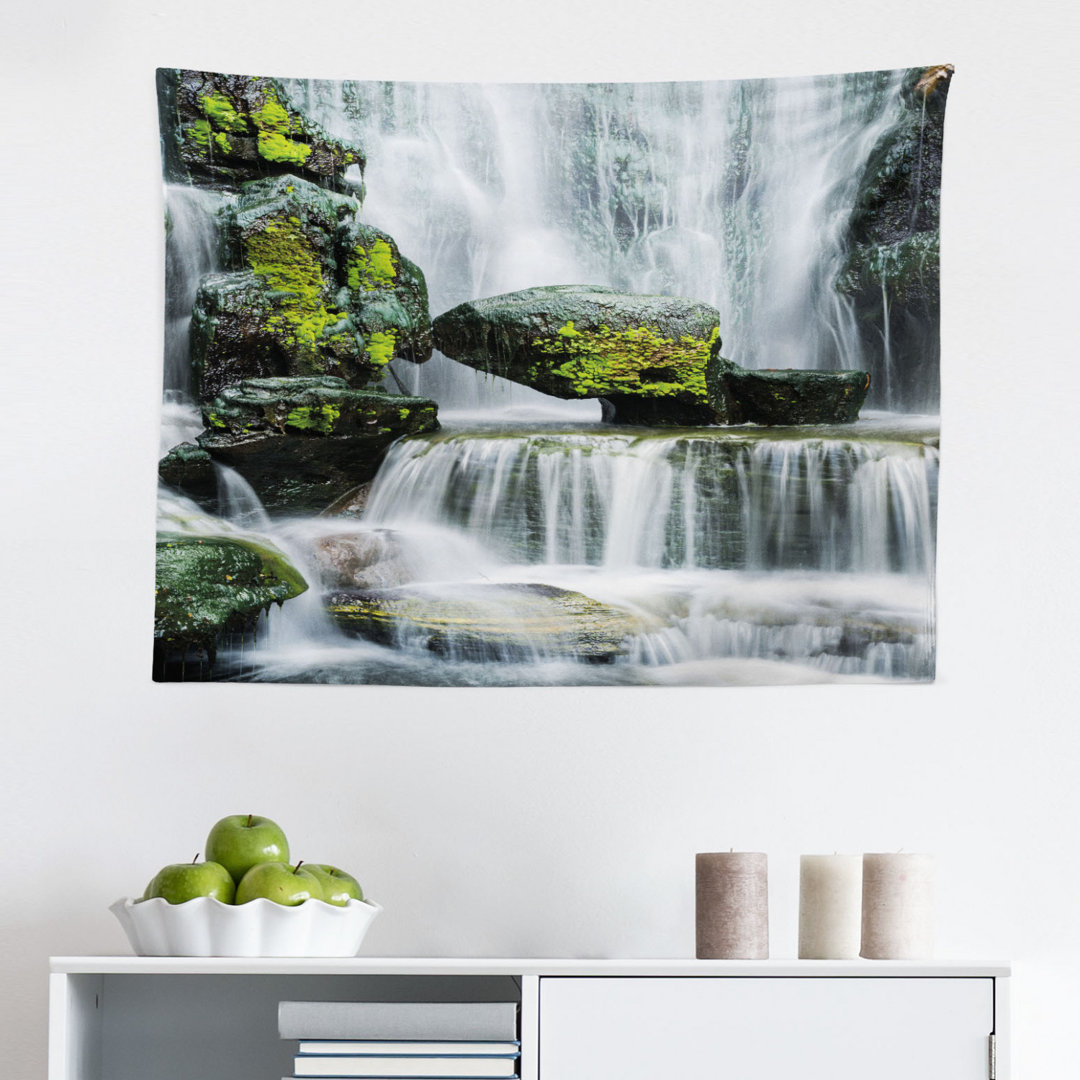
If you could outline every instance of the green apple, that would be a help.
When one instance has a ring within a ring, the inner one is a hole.
[[[191,863],[168,865],[158,872],[146,888],[143,899],[161,897],[171,904],[180,904],[199,897],[212,897],[226,904],[234,903],[235,885],[231,876],[225,867],[214,861],[198,862],[198,854]]]
[[[228,816],[217,822],[210,831],[205,846],[207,859],[221,864],[228,870],[235,882],[239,883],[249,869],[256,864],[274,862],[289,863],[289,847],[284,833],[279,826],[268,818],[249,814]]]
[[[235,902],[240,905],[262,897],[286,906],[296,906],[310,899],[323,899],[323,892],[318,878],[299,863],[294,867],[282,862],[264,862],[252,866],[241,880],[237,888]]]
[[[319,864],[305,863],[305,868],[319,879],[323,889],[323,898],[326,902],[339,906],[346,906],[349,899],[363,900],[363,893],[361,887],[355,878],[338,868],[328,864]]]

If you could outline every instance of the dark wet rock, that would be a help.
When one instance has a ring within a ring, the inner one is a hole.
[[[249,377],[335,375],[357,388],[381,381],[392,358],[423,362],[431,355],[432,345],[426,284],[421,270],[402,255],[391,236],[357,221],[358,202],[292,176],[243,184],[240,197],[223,211],[224,243],[234,270],[204,277],[195,300],[191,329],[193,374],[201,400],[207,400],[227,386]]]
[[[301,575],[272,543],[248,535],[208,536],[164,532],[158,534],[155,597],[155,678],[166,677],[190,655],[205,655],[212,664],[221,635],[252,630],[260,613],[305,591],[309,587]]]
[[[862,177],[850,226],[849,256],[837,280],[837,289],[851,299],[864,353],[870,359],[875,388],[870,400],[885,405],[885,396],[930,408],[936,404],[939,391],[940,327],[938,239],[945,104],[953,70],[950,64],[907,71],[902,98],[904,111],[898,123],[883,136],[871,154]]]
[[[320,517],[360,518],[365,510],[372,486],[370,482],[359,485],[347,492],[328,506],[321,512]]]
[[[198,445],[215,459],[236,469],[250,483],[269,512],[318,512],[362,482],[371,481],[390,443],[404,435],[434,430],[438,427],[436,403],[425,399],[351,389],[343,380],[334,377],[249,379],[226,389],[203,409],[207,433],[200,437]]]
[[[165,178],[169,182],[233,188],[246,181],[287,173],[306,177],[322,185],[361,194],[362,186],[345,182],[344,174],[351,165],[363,170],[366,161],[361,147],[332,137],[315,122],[293,107],[282,85],[271,78],[226,75],[192,70],[158,69],[159,122],[162,136]]]
[[[433,324],[436,347],[455,360],[563,399],[598,398],[608,401],[613,421],[658,424],[704,424],[716,422],[704,382],[710,349],[719,343],[719,313],[707,304],[685,298],[620,293],[604,286],[546,286],[467,302],[436,318]]]
[[[795,425],[852,423],[857,419],[870,383],[869,373],[861,371],[808,371],[789,369],[748,370],[716,355],[710,363],[709,383],[717,413],[729,424]]]
[[[170,450],[159,462],[159,477],[162,482],[196,499],[200,499],[213,496],[216,490],[216,480],[211,457],[206,451],[191,443],[182,443]]]
[[[641,629],[640,621],[628,612],[575,592],[540,584],[494,584],[450,587],[437,592],[404,588],[364,591],[342,590],[329,593],[323,602],[342,630],[380,643],[431,651],[452,659],[477,661],[498,660],[559,659],[609,663],[624,651],[627,637]]]

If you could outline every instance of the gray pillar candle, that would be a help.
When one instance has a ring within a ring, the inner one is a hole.
[[[868,854],[863,857],[862,925],[860,956],[870,959],[929,959],[933,956],[934,856],[922,854]]]
[[[725,853],[697,853],[696,860],[696,955],[698,959],[768,959],[769,952],[767,857],[764,853],[729,852]]]

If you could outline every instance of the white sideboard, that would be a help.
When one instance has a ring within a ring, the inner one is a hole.
[[[51,960],[49,1080],[272,1080],[290,1075],[295,1044],[278,1039],[276,1020],[279,1000],[519,1000],[522,1080],[660,1080],[693,1077],[738,1080],[1008,1080],[1008,965],[1003,963],[947,963],[788,961],[421,959],[417,958],[289,959],[62,957]]]

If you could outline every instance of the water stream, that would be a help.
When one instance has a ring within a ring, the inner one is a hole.
[[[393,364],[401,386],[438,401],[443,430],[392,446],[360,516],[270,520],[239,475],[220,472],[219,512],[235,525],[267,534],[299,564],[313,588],[271,616],[255,656],[220,656],[219,675],[274,680],[470,685],[746,683],[851,679],[928,679],[934,673],[934,554],[938,458],[936,400],[928,391],[898,397],[902,382],[880,372],[865,419],[846,428],[645,430],[600,426],[598,402],[561,402],[437,356],[426,365]],[[293,82],[290,96],[331,131],[362,141],[368,153],[363,219],[389,232],[427,277],[433,316],[466,299],[541,284],[577,282],[701,298],[720,309],[724,354],[747,367],[861,368],[864,360],[850,302],[835,288],[859,177],[872,148],[900,117],[898,73],[702,84],[506,86]],[[357,588],[405,590],[412,597],[455,598],[480,621],[513,622],[519,585],[571,590],[630,614],[635,628],[610,664],[577,663],[560,644],[522,630],[479,652],[472,634],[447,631],[434,651],[430,635],[406,628],[389,642],[349,638],[325,615],[320,596],[343,585],[346,564]],[[215,268],[214,215],[222,196],[171,188],[165,439],[190,431],[185,321],[199,276]]]

